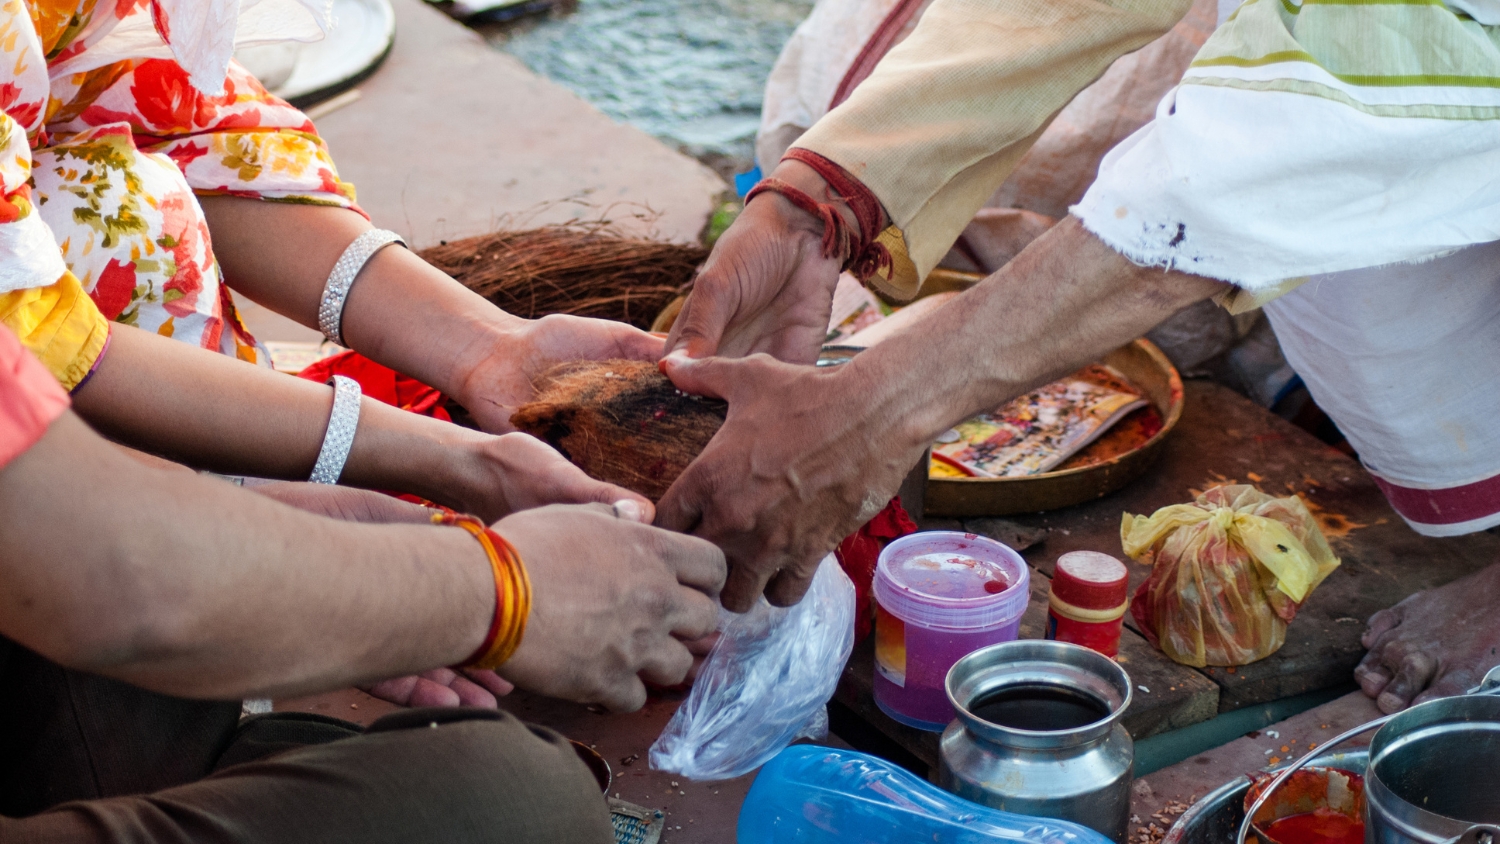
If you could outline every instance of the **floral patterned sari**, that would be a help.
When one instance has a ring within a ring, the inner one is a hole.
[[[238,319],[213,254],[207,225],[195,194],[221,194],[354,208],[353,187],[340,181],[326,147],[305,115],[272,95],[228,57],[234,45],[234,8],[217,0],[0,0],[0,317],[70,390],[82,381],[103,351],[110,319],[252,361],[262,357]],[[288,5],[282,0],[262,4],[260,12]],[[229,15],[227,38],[215,15]]]

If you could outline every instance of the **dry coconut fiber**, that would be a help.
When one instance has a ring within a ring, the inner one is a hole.
[[[419,251],[420,256],[509,313],[526,318],[564,314],[615,319],[646,329],[664,306],[686,290],[709,251],[698,244],[681,244],[623,236],[605,220],[502,231],[445,243]]]

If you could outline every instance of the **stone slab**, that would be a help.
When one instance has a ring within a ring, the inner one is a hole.
[[[403,233],[415,248],[495,230],[509,217],[520,225],[595,218],[606,207],[623,230],[678,241],[696,240],[727,184],[708,168],[633,127],[616,123],[563,87],[529,71],[518,60],[487,45],[478,35],[418,0],[394,0],[397,30],[394,46],[384,65],[358,87],[359,98],[315,120],[343,178],[356,185],[359,203],[377,225]],[[262,340],[317,341],[321,335],[239,297],[242,313],[254,334]]]
[[[637,202],[660,214],[652,226],[663,238],[696,240],[726,183],[710,170],[637,129],[613,121],[563,87],[528,71],[518,60],[487,45],[482,38],[419,0],[394,0],[397,39],[386,63],[360,87],[360,99],[316,121],[344,178],[356,184],[359,202],[377,224],[402,232],[416,248],[494,230],[504,216],[524,213],[545,203],[567,200],[535,216],[537,222],[559,221],[592,214],[590,208]],[[629,227],[644,228],[622,206],[614,216]]]
[[[1022,637],[1041,637],[1045,620],[1045,585],[1057,556],[1072,550],[1096,550],[1122,556],[1119,535],[1122,512],[1148,514],[1165,505],[1190,501],[1198,491],[1217,483],[1245,482],[1275,494],[1300,493],[1318,516],[1344,564],[1312,596],[1289,629],[1285,646],[1266,660],[1233,669],[1190,669],[1172,662],[1130,628],[1122,636],[1121,661],[1137,685],[1136,698],[1124,722],[1137,739],[1208,719],[1215,714],[1347,683],[1363,651],[1358,639],[1368,616],[1416,591],[1445,583],[1490,564],[1500,555],[1500,539],[1487,533],[1448,539],[1425,538],[1412,531],[1390,508],[1369,475],[1354,460],[1227,389],[1209,382],[1188,381],[1184,414],[1157,463],[1124,489],[1095,501],[1052,512],[995,519],[923,519],[924,529],[967,529],[1019,547],[1034,570],[1034,597],[1022,624]],[[902,726],[880,712],[872,697],[873,648],[868,642],[858,646],[840,684],[838,700],[930,766],[936,759],[936,735]],[[1132,590],[1144,580],[1151,569],[1129,562]]]

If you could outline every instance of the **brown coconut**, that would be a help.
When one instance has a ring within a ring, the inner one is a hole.
[[[519,408],[511,418],[512,425],[545,441],[594,478],[636,491],[657,502],[689,463],[701,452],[726,418],[727,403],[679,392],[653,363],[623,360],[573,362],[553,368],[540,379],[536,400]]]

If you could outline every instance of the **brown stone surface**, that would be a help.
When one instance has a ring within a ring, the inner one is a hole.
[[[1370,699],[1359,692],[1354,692],[1156,772],[1138,781],[1132,794],[1132,814],[1150,822],[1151,816],[1172,801],[1190,804],[1215,788],[1250,771],[1265,769],[1293,761],[1307,751],[1348,729],[1377,718],[1381,714]],[[1340,745],[1340,749],[1355,749],[1368,745],[1372,732]]]
[[[1207,669],[1204,673],[1220,686],[1220,712],[1345,683],[1364,650],[1358,641],[1368,615],[1420,590],[1437,586],[1489,565],[1500,556],[1500,537],[1485,533],[1442,540],[1417,535],[1392,511],[1370,476],[1353,460],[1225,388],[1205,382],[1187,382],[1184,416],[1155,467],[1120,492],[1084,505],[1027,517],[1010,517],[1019,524],[1048,530],[1046,542],[1025,552],[1029,562],[1049,573],[1054,559],[1069,550],[1088,549],[1121,555],[1119,528],[1122,513],[1148,514],[1160,507],[1192,500],[1196,491],[1220,482],[1252,483],[1270,494],[1299,493],[1319,518],[1343,564],[1312,595],[1289,628],[1285,646],[1267,659],[1234,669]],[[1133,590],[1151,570],[1130,562]]]
[[[1314,593],[1289,629],[1285,646],[1270,658],[1234,669],[1193,670],[1171,661],[1130,628],[1122,634],[1121,661],[1137,686],[1135,700],[1124,721],[1137,739],[1191,724],[1226,711],[1346,683],[1363,650],[1358,641],[1366,617],[1416,591],[1445,583],[1495,561],[1500,539],[1487,533],[1451,539],[1432,539],[1418,536],[1392,511],[1368,474],[1353,460],[1229,390],[1207,382],[1187,382],[1184,416],[1156,464],[1122,491],[1082,505],[1041,514],[993,519],[932,519],[922,522],[926,529],[967,529],[1018,545],[1034,568],[1032,604],[1021,625],[1023,638],[1044,635],[1047,578],[1057,557],[1071,550],[1095,550],[1122,556],[1119,533],[1122,512],[1148,514],[1162,506],[1189,501],[1206,486],[1234,481],[1252,483],[1271,493],[1300,493],[1321,520],[1344,564]],[[868,641],[857,647],[839,687],[838,699],[881,731],[931,765],[936,759],[936,735],[904,727],[879,712],[872,699],[873,650]],[[1132,589],[1146,578],[1150,568],[1129,562]]]
[[[381,70],[360,85],[361,99],[316,121],[344,178],[356,184],[360,204],[376,223],[408,235],[414,247],[492,231],[501,217],[533,209],[541,203],[577,198],[601,207],[624,202],[641,203],[661,214],[654,227],[670,239],[695,240],[725,184],[714,172],[634,128],[616,123],[566,89],[527,70],[519,61],[488,46],[480,37],[418,0],[394,0],[397,32],[394,48]],[[547,210],[537,221],[564,220],[589,213],[584,206],[564,203]]]

